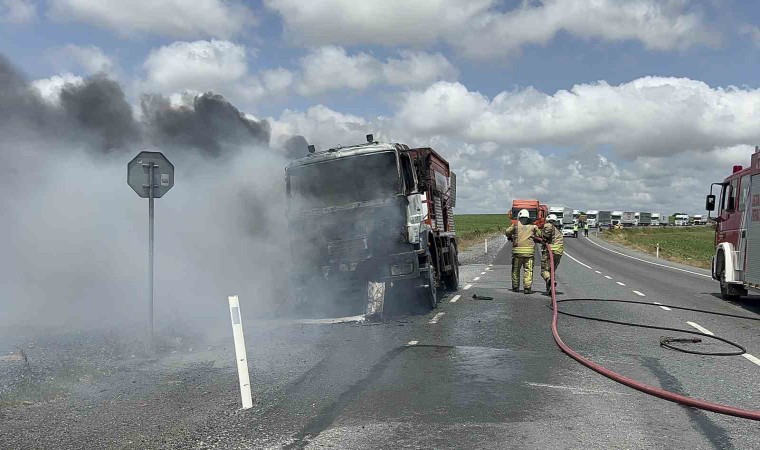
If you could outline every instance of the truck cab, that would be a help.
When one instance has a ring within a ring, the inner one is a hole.
[[[756,147],[749,167],[733,166],[733,173],[722,182],[712,184],[710,192],[706,200],[706,207],[708,218],[716,222],[715,233],[715,253],[712,260],[712,277],[720,283],[721,294],[724,299],[734,299],[747,294],[747,287],[760,288],[760,148]],[[717,186],[717,198],[714,192]]]
[[[620,224],[622,219],[623,211],[612,211],[610,217],[611,222],[611,226],[616,226]]]
[[[586,221],[589,227],[592,228],[596,228],[597,226],[597,218],[599,211],[597,210],[590,210],[586,212]]]
[[[541,205],[538,200],[523,200],[515,199],[512,203],[512,207],[508,215],[514,225],[517,223],[517,215],[521,209],[525,209],[528,211],[531,222],[539,227],[543,226],[547,217],[547,210],[545,205]]]

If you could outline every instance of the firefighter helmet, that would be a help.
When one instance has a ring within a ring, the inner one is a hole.
[[[521,218],[529,218],[529,213],[527,209],[521,209],[518,213],[518,219]]]
[[[557,223],[558,221],[558,219],[556,215],[555,214],[551,214],[547,216],[547,221],[553,223]]]

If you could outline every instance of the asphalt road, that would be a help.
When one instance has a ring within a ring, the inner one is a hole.
[[[83,401],[73,411],[70,403],[4,411],[0,428],[0,448],[77,448],[100,447],[148,448],[515,448],[760,448],[760,427],[757,422],[687,408],[640,393],[594,373],[561,353],[551,338],[549,301],[536,269],[534,288],[540,292],[529,295],[509,291],[510,247],[506,246],[488,261],[461,266],[461,289],[444,297],[439,307],[428,314],[388,319],[379,324],[284,324],[247,321],[245,325],[255,404],[252,410],[238,412],[239,394],[230,345],[194,355],[195,363],[170,370],[171,363],[162,360],[163,371],[152,371],[151,388]],[[563,303],[560,309],[592,316],[694,330],[692,323],[745,346],[750,354],[760,357],[760,322],[659,307],[655,303],[759,317],[758,296],[739,303],[726,303],[715,296],[719,286],[700,270],[667,264],[653,259],[582,238],[566,239],[567,251],[558,272],[560,299],[616,299],[652,302],[652,306],[594,302]],[[607,324],[562,316],[559,330],[567,343],[587,357],[627,376],[683,394],[754,410],[760,409],[760,361],[741,356],[723,357],[688,355],[659,347],[659,337],[673,333]],[[717,341],[685,345],[702,350],[731,350]],[[474,300],[473,295],[491,296],[494,300]],[[644,262],[612,251],[640,257]]]

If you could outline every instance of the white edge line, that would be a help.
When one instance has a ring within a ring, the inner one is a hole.
[[[663,264],[656,263],[648,261],[619,252],[603,246],[595,242],[588,238],[586,238],[589,242],[601,248],[616,254],[629,258],[642,262],[653,265],[663,267],[696,275],[708,278],[712,278],[712,276],[683,269]]]
[[[760,359],[750,354],[746,353],[742,354],[742,356],[757,365],[760,366]]]
[[[412,346],[417,345],[419,341],[416,340],[412,340],[407,343],[408,346]]]
[[[644,297],[645,297],[645,293],[644,295],[642,292],[635,290],[632,291],[632,292],[639,296]]]
[[[450,301],[450,303],[454,303],[458,301],[461,296],[459,295],[455,295]]]
[[[477,281],[480,280],[480,277],[477,277],[473,278],[473,281]]]
[[[445,312],[438,312],[429,322],[429,324],[436,324],[445,314]]]
[[[467,290],[471,288],[472,286],[472,284],[467,284],[463,289],[463,290]]]
[[[570,255],[566,252],[564,252],[564,255],[568,257],[574,261],[585,267],[589,269],[594,270],[593,268],[575,258]]]
[[[700,325],[693,322],[687,321],[688,322],[686,323],[695,328],[699,331],[705,334],[712,335],[714,335],[711,331],[705,328]]]
[[[624,283],[617,281],[616,283],[621,286],[626,286],[625,283]]]

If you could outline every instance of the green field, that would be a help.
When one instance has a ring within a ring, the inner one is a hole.
[[[714,243],[714,229],[710,226],[702,227],[646,227],[604,231],[600,236],[604,239],[627,246],[646,253],[655,255],[658,242],[660,246],[660,258],[703,268],[711,268],[711,259],[715,250]]]
[[[455,226],[457,235],[459,239],[459,247],[464,248],[483,240],[487,237],[503,233],[505,229],[509,226],[509,220],[505,214],[465,214],[461,215],[455,215]]]

